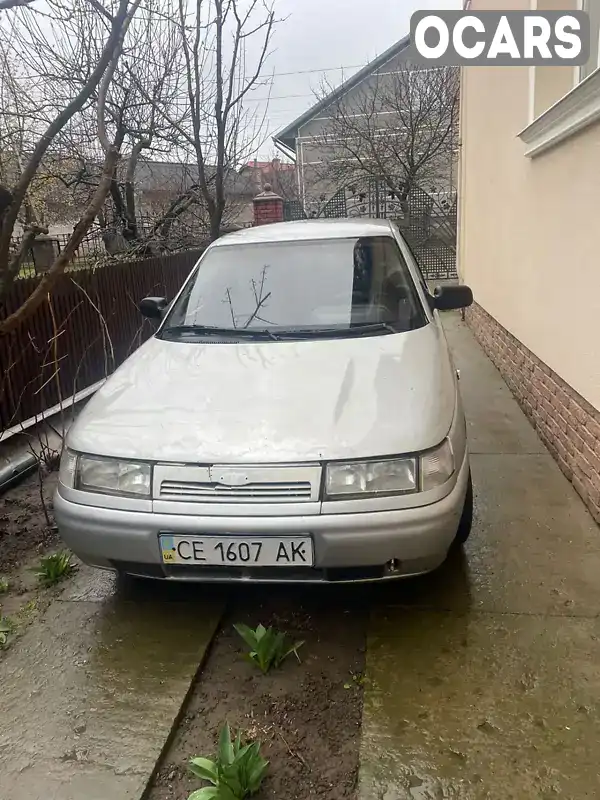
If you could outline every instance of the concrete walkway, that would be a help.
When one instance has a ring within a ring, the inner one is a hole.
[[[536,435],[501,378],[457,315],[447,316],[447,334],[461,373],[461,386],[468,418],[476,501],[476,522],[464,555],[452,559],[440,572],[423,580],[383,589],[373,610],[368,649],[359,792],[359,800],[416,800],[452,798],[503,800],[564,797],[575,800],[600,796],[600,531]]]
[[[175,587],[151,584],[130,594],[115,589],[113,576],[83,568],[74,580],[27,631],[22,641],[0,661],[1,708],[0,739],[0,799],[5,800],[136,800],[140,799],[164,745],[177,718],[222,612],[218,591],[208,594],[199,587]]]

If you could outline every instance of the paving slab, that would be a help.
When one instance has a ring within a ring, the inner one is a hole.
[[[366,696],[364,714],[360,797],[364,800],[397,800],[457,798],[534,800],[561,797],[577,800],[598,797],[600,733],[600,624],[597,619],[561,619],[521,615],[492,615],[478,612],[456,613],[414,610],[401,612],[376,625],[369,642]]]
[[[455,553],[440,571],[423,579],[386,586],[376,593],[369,632],[358,800],[444,799],[487,800],[597,797],[600,784],[600,592],[600,530],[535,433],[499,375],[457,315],[445,318],[447,333],[461,377],[461,386],[469,425],[476,510],[472,535],[463,552]]]
[[[464,552],[464,558],[456,557],[441,571],[418,581],[404,582],[383,587],[378,593],[384,606],[401,605],[453,610],[474,610],[559,615],[596,615],[599,609],[598,577],[600,573],[600,531],[572,487],[549,455],[494,455],[472,455],[472,468],[476,508],[473,530]]]
[[[185,699],[222,613],[222,594],[182,588],[151,584],[129,592],[116,591],[113,579],[83,568],[76,580],[26,632],[0,662],[0,683],[2,687],[0,741],[0,799],[8,800],[137,800],[142,794]]]
[[[468,326],[462,322],[458,313],[446,313],[444,317],[444,327],[456,366],[460,371],[461,392],[466,414],[470,449],[472,453],[529,453],[544,454],[548,452],[524,414],[520,411],[512,394],[496,368],[476,342]]]

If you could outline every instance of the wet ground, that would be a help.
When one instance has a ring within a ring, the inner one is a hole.
[[[140,798],[172,727],[177,718],[223,609],[214,590],[208,598],[199,590],[187,590],[185,595],[152,587],[152,592],[116,591],[113,577],[83,568],[0,660],[1,712],[0,741],[0,797],[4,800],[131,800]]]
[[[600,579],[600,532],[576,494],[536,436],[499,375],[455,316],[447,320],[447,333],[456,358],[469,425],[476,504],[476,524],[463,556],[456,557],[436,576],[389,591],[372,605],[368,644],[359,800],[424,800],[450,798],[504,800],[508,799],[597,798],[600,793]]]
[[[40,487],[40,477],[37,471],[0,496],[0,576],[13,572],[25,561],[30,560],[33,554],[44,552],[48,547],[59,546],[59,538],[53,525],[52,510],[52,494],[56,485],[57,473],[44,475]],[[48,516],[44,512],[44,505]]]
[[[170,749],[166,749],[152,798],[186,797],[185,761],[199,748],[208,748],[223,714],[242,720],[252,717],[270,744],[275,775],[258,798],[351,797],[358,769],[357,800],[393,800],[597,798],[600,784],[600,532],[519,409],[503,381],[457,316],[447,315],[446,326],[458,367],[468,420],[477,514],[471,541],[437,573],[424,579],[372,588],[344,589],[337,605],[290,589],[224,590],[149,584],[145,590],[117,589],[112,578],[82,568],[56,595],[52,594],[22,637],[0,656],[0,799],[8,800],[113,800],[141,798],[174,723],[184,714]],[[290,663],[269,688],[245,669],[226,624],[240,616],[255,624],[261,615],[305,638],[304,667],[296,673]],[[196,681],[205,649],[226,606],[225,626]],[[357,688],[343,676],[361,668],[366,643],[366,675]],[[357,724],[363,689],[362,738]]]
[[[262,755],[270,762],[267,776],[255,800],[353,800],[356,796],[362,703],[362,685],[368,616],[368,589],[337,587],[261,587],[231,591],[228,609],[205,666],[193,690],[181,724],[167,752],[147,800],[186,800],[202,783],[188,773],[188,765],[191,755],[213,755],[222,725],[227,721],[232,728],[261,741]],[[291,656],[278,668],[265,675],[244,657],[247,648],[232,626],[240,621],[254,627],[259,623],[287,632],[290,642],[302,642],[298,659]]]

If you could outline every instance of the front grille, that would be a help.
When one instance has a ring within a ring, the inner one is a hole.
[[[289,508],[296,508],[296,513],[301,513],[306,504],[319,502],[322,467],[318,464],[214,465],[158,464],[154,467],[153,486],[153,496],[155,500],[171,504],[178,503],[180,507],[192,503],[218,506],[252,504],[267,506],[287,503]]]
[[[311,497],[311,482],[247,483],[241,486],[229,486],[218,483],[190,481],[163,480],[160,484],[159,499],[170,500],[179,500],[210,502],[280,502],[309,501]]]

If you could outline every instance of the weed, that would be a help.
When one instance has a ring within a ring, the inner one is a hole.
[[[344,685],[344,689],[349,689],[353,687],[351,686],[359,687],[364,685],[366,680],[364,674],[354,672],[350,671],[351,683],[347,681]]]
[[[260,623],[255,630],[244,624],[240,623],[233,626],[250,648],[250,652],[247,654],[249,659],[259,666],[263,673],[267,673],[273,666],[278,667],[287,657],[293,653],[300,663],[300,660],[297,650],[305,643],[301,640],[290,645],[285,634],[270,627],[266,628]]]
[[[19,609],[17,613],[19,624],[23,623],[26,624],[32,620],[35,613],[38,609],[38,601],[35,599],[31,599],[22,605]]]
[[[242,800],[257,792],[267,771],[268,763],[260,754],[261,743],[257,741],[242,745],[240,732],[233,741],[228,723],[222,729],[220,734],[218,752],[214,760],[201,757],[191,758],[189,769],[195,776],[212,784],[193,792],[187,800]]]
[[[12,633],[15,627],[13,622],[9,617],[4,617],[0,615],[0,650],[6,647],[10,633]]]
[[[0,578],[0,594],[4,594],[7,593],[10,587],[10,584],[8,580],[4,578]]]
[[[34,568],[35,573],[42,585],[49,587],[58,583],[71,574],[76,569],[76,565],[71,561],[71,554],[67,551],[62,551],[42,558],[38,567]]]

